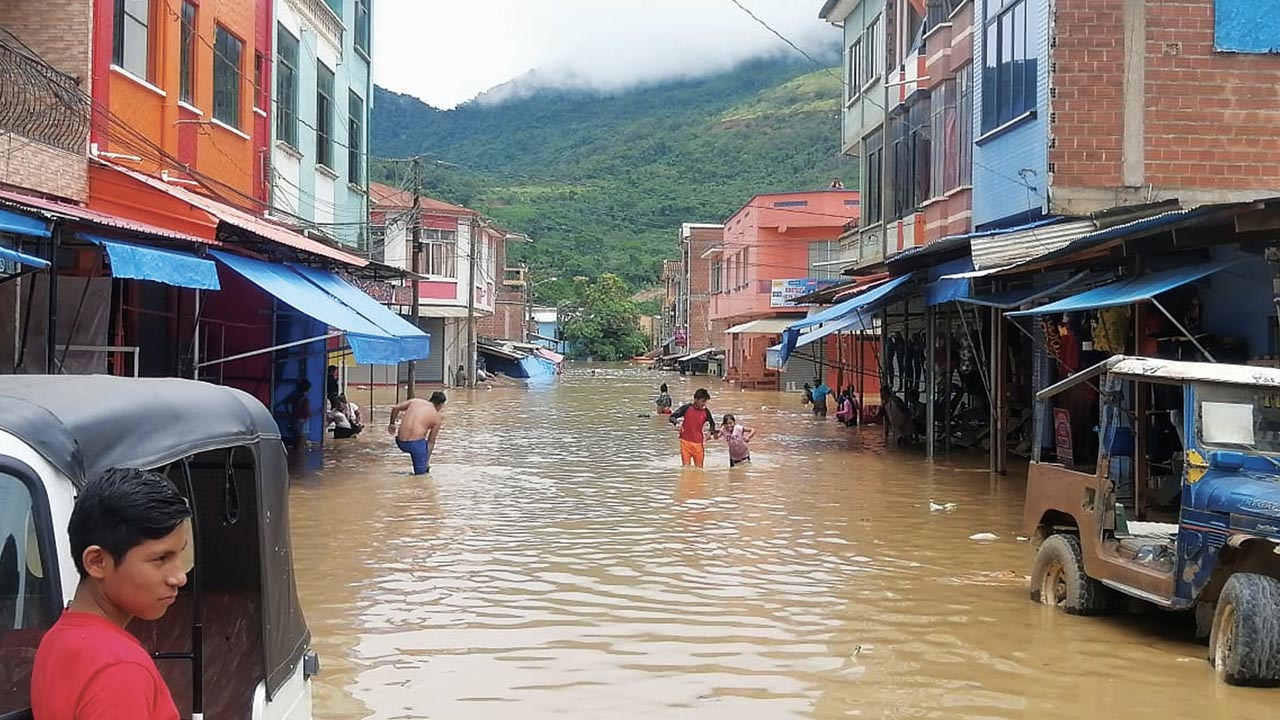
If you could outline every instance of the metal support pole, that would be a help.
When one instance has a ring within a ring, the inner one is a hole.
[[[201,303],[202,297],[201,290],[195,289],[194,307],[195,323],[193,332],[192,345],[192,378],[199,380],[200,347],[199,343],[201,323]]]
[[[953,321],[951,316],[953,308],[949,304],[946,308],[946,323],[944,340],[945,344],[945,364],[946,372],[943,391],[946,405],[944,421],[945,425],[944,434],[944,452],[950,456],[953,433],[953,419],[954,405],[952,401],[952,395],[954,376],[953,342],[954,330]]]
[[[999,474],[1005,474],[1006,470],[1007,394],[1008,357],[1007,348],[1007,333],[1003,313],[997,308],[992,308],[993,356],[991,360],[992,371],[995,375],[993,389],[995,403],[994,414],[994,433],[992,439],[992,470]]]
[[[416,274],[420,272],[421,252],[421,241],[420,201],[422,180],[420,157],[416,156],[412,159],[412,168],[414,188],[413,192],[411,226],[411,251],[412,263],[410,280],[412,284],[412,297],[411,312],[413,325],[420,329],[420,293],[419,284]],[[416,360],[410,359],[407,363],[407,397],[411,399],[416,396]]]
[[[46,374],[53,374],[61,371],[54,366],[57,352],[57,318],[58,266],[57,257],[61,239],[62,229],[62,223],[56,223],[48,242],[48,259],[51,265],[48,271],[47,326],[45,370]]]
[[[1149,300],[1155,307],[1161,311],[1180,332],[1192,342],[1195,346],[1210,362],[1217,363],[1216,359],[1212,356],[1196,338],[1170,313],[1153,297]]]
[[[475,325],[475,288],[479,251],[478,253],[479,220],[473,217],[471,221],[471,231],[468,251],[469,259],[468,301],[467,308],[467,375],[469,387],[475,387],[477,367]]]
[[[935,413],[937,378],[933,352],[936,342],[936,314],[933,306],[925,306],[926,339],[924,357],[927,387],[926,398],[926,458],[932,462],[935,457],[936,433],[936,420]]]

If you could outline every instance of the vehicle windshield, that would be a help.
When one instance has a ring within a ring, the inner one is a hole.
[[[1197,411],[1196,423],[1199,440],[1205,447],[1226,447],[1280,455],[1280,389],[1242,385],[1206,384],[1196,385]]]

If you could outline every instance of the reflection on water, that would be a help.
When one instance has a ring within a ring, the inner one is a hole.
[[[452,392],[430,477],[417,479],[384,430],[384,408],[363,436],[326,454],[321,469],[294,478],[292,517],[300,591],[324,669],[316,686],[317,718],[781,718],[1264,717],[1280,694],[1218,686],[1186,624],[1166,614],[1144,619],[1066,617],[1030,604],[1025,589],[1030,547],[1017,541],[1023,473],[992,479],[976,459],[932,466],[911,455],[885,454],[877,427],[859,433],[807,416],[796,396],[741,391],[705,378],[675,378],[643,370],[615,368],[591,373],[574,368],[555,386]],[[711,408],[759,429],[750,465],[730,470],[723,443],[710,444],[706,470],[680,469],[677,437],[649,402],[664,380],[681,402],[700,384],[712,390]],[[980,544],[967,539],[978,531],[996,533],[998,541]]]

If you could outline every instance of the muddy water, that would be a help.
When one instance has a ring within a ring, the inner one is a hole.
[[[294,483],[292,513],[300,593],[324,668],[316,689],[317,718],[866,718],[1273,717],[1280,692],[1218,686],[1186,624],[1164,614],[1146,618],[1073,618],[1028,603],[1025,576],[1031,550],[1016,539],[1023,485],[1017,468],[1006,478],[990,478],[980,457],[931,466],[918,457],[884,453],[875,428],[863,435],[807,416],[795,396],[741,391],[701,378],[687,380],[634,369],[571,370],[555,387],[454,393],[430,478],[416,478],[379,427],[329,453]],[[643,417],[662,379],[680,401],[705,383],[717,413],[732,412],[759,430],[750,467],[729,469],[723,445],[710,445],[705,471],[680,469],[676,436],[657,417]],[[930,511],[930,501],[957,504],[952,511]],[[993,532],[999,540],[980,544],[968,537]]]

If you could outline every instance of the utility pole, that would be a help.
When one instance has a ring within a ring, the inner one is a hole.
[[[479,251],[479,232],[480,224],[478,218],[472,217],[470,227],[471,228],[468,252],[469,258],[469,271],[467,317],[467,378],[469,387],[475,387],[477,361],[475,327],[475,289]]]
[[[411,227],[411,256],[410,281],[412,285],[412,308],[411,312],[414,326],[420,328],[420,294],[418,278],[421,256],[421,243],[420,202],[422,177],[420,156],[415,156],[412,160],[413,183],[414,187],[413,193]],[[411,399],[416,396],[416,360],[409,360],[407,364],[408,372],[407,397]]]

